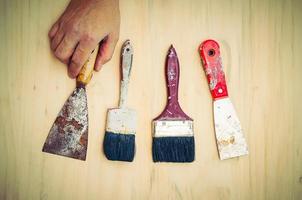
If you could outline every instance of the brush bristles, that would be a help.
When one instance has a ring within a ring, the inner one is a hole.
[[[152,147],[153,161],[156,162],[193,162],[195,158],[195,146],[194,137],[153,137],[153,143]]]
[[[107,158],[107,159],[115,161],[125,161],[132,162],[134,158],[135,150],[135,135],[133,134],[121,134],[109,132],[106,131],[104,140],[103,144],[104,152]]]

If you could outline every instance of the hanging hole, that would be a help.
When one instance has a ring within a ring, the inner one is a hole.
[[[213,56],[215,55],[215,50],[214,49],[210,49],[208,52],[208,55],[212,57]]]
[[[131,50],[128,48],[125,50],[128,52]]]

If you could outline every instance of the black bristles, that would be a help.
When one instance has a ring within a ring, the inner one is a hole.
[[[132,162],[134,158],[135,150],[135,135],[131,134],[120,134],[109,132],[106,131],[104,140],[103,144],[104,152],[107,158],[107,159],[115,161],[125,161]]]
[[[153,143],[152,147],[153,161],[156,162],[193,162],[195,158],[195,146],[194,137],[153,137]]]

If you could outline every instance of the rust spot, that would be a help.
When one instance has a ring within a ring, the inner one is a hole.
[[[58,133],[63,134],[65,133],[64,130],[65,125],[66,127],[66,119],[64,117],[60,116],[58,116],[55,121],[55,123],[58,127]]]
[[[87,146],[88,138],[88,131],[87,131],[81,136],[80,141],[81,145],[86,146]]]
[[[223,146],[226,146],[230,143],[226,140],[222,140],[218,142],[220,143],[219,144]]]
[[[235,140],[235,137],[233,135],[230,139],[230,143],[233,144],[234,144]]]
[[[73,119],[67,123],[69,124],[67,125],[70,125],[74,127],[74,128],[78,130],[79,129],[83,127],[82,125],[78,123],[75,119]]]
[[[302,176],[300,176],[299,179],[300,184],[302,184]]]
[[[51,129],[49,134],[43,147],[43,151],[46,152],[78,159],[85,160],[86,156],[88,139],[88,119],[87,100],[85,90],[85,88],[76,88],[72,94],[65,103],[63,107],[57,117]]]
[[[235,138],[236,137],[232,136],[227,140],[222,140],[218,141],[218,144],[222,146],[228,146],[230,144],[234,144],[235,142]]]

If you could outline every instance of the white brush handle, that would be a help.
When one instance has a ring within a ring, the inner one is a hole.
[[[122,73],[120,93],[119,107],[121,108],[125,107],[128,90],[128,85],[131,71],[133,55],[133,49],[131,45],[129,40],[126,40],[124,44],[123,45],[121,55],[121,65]]]

